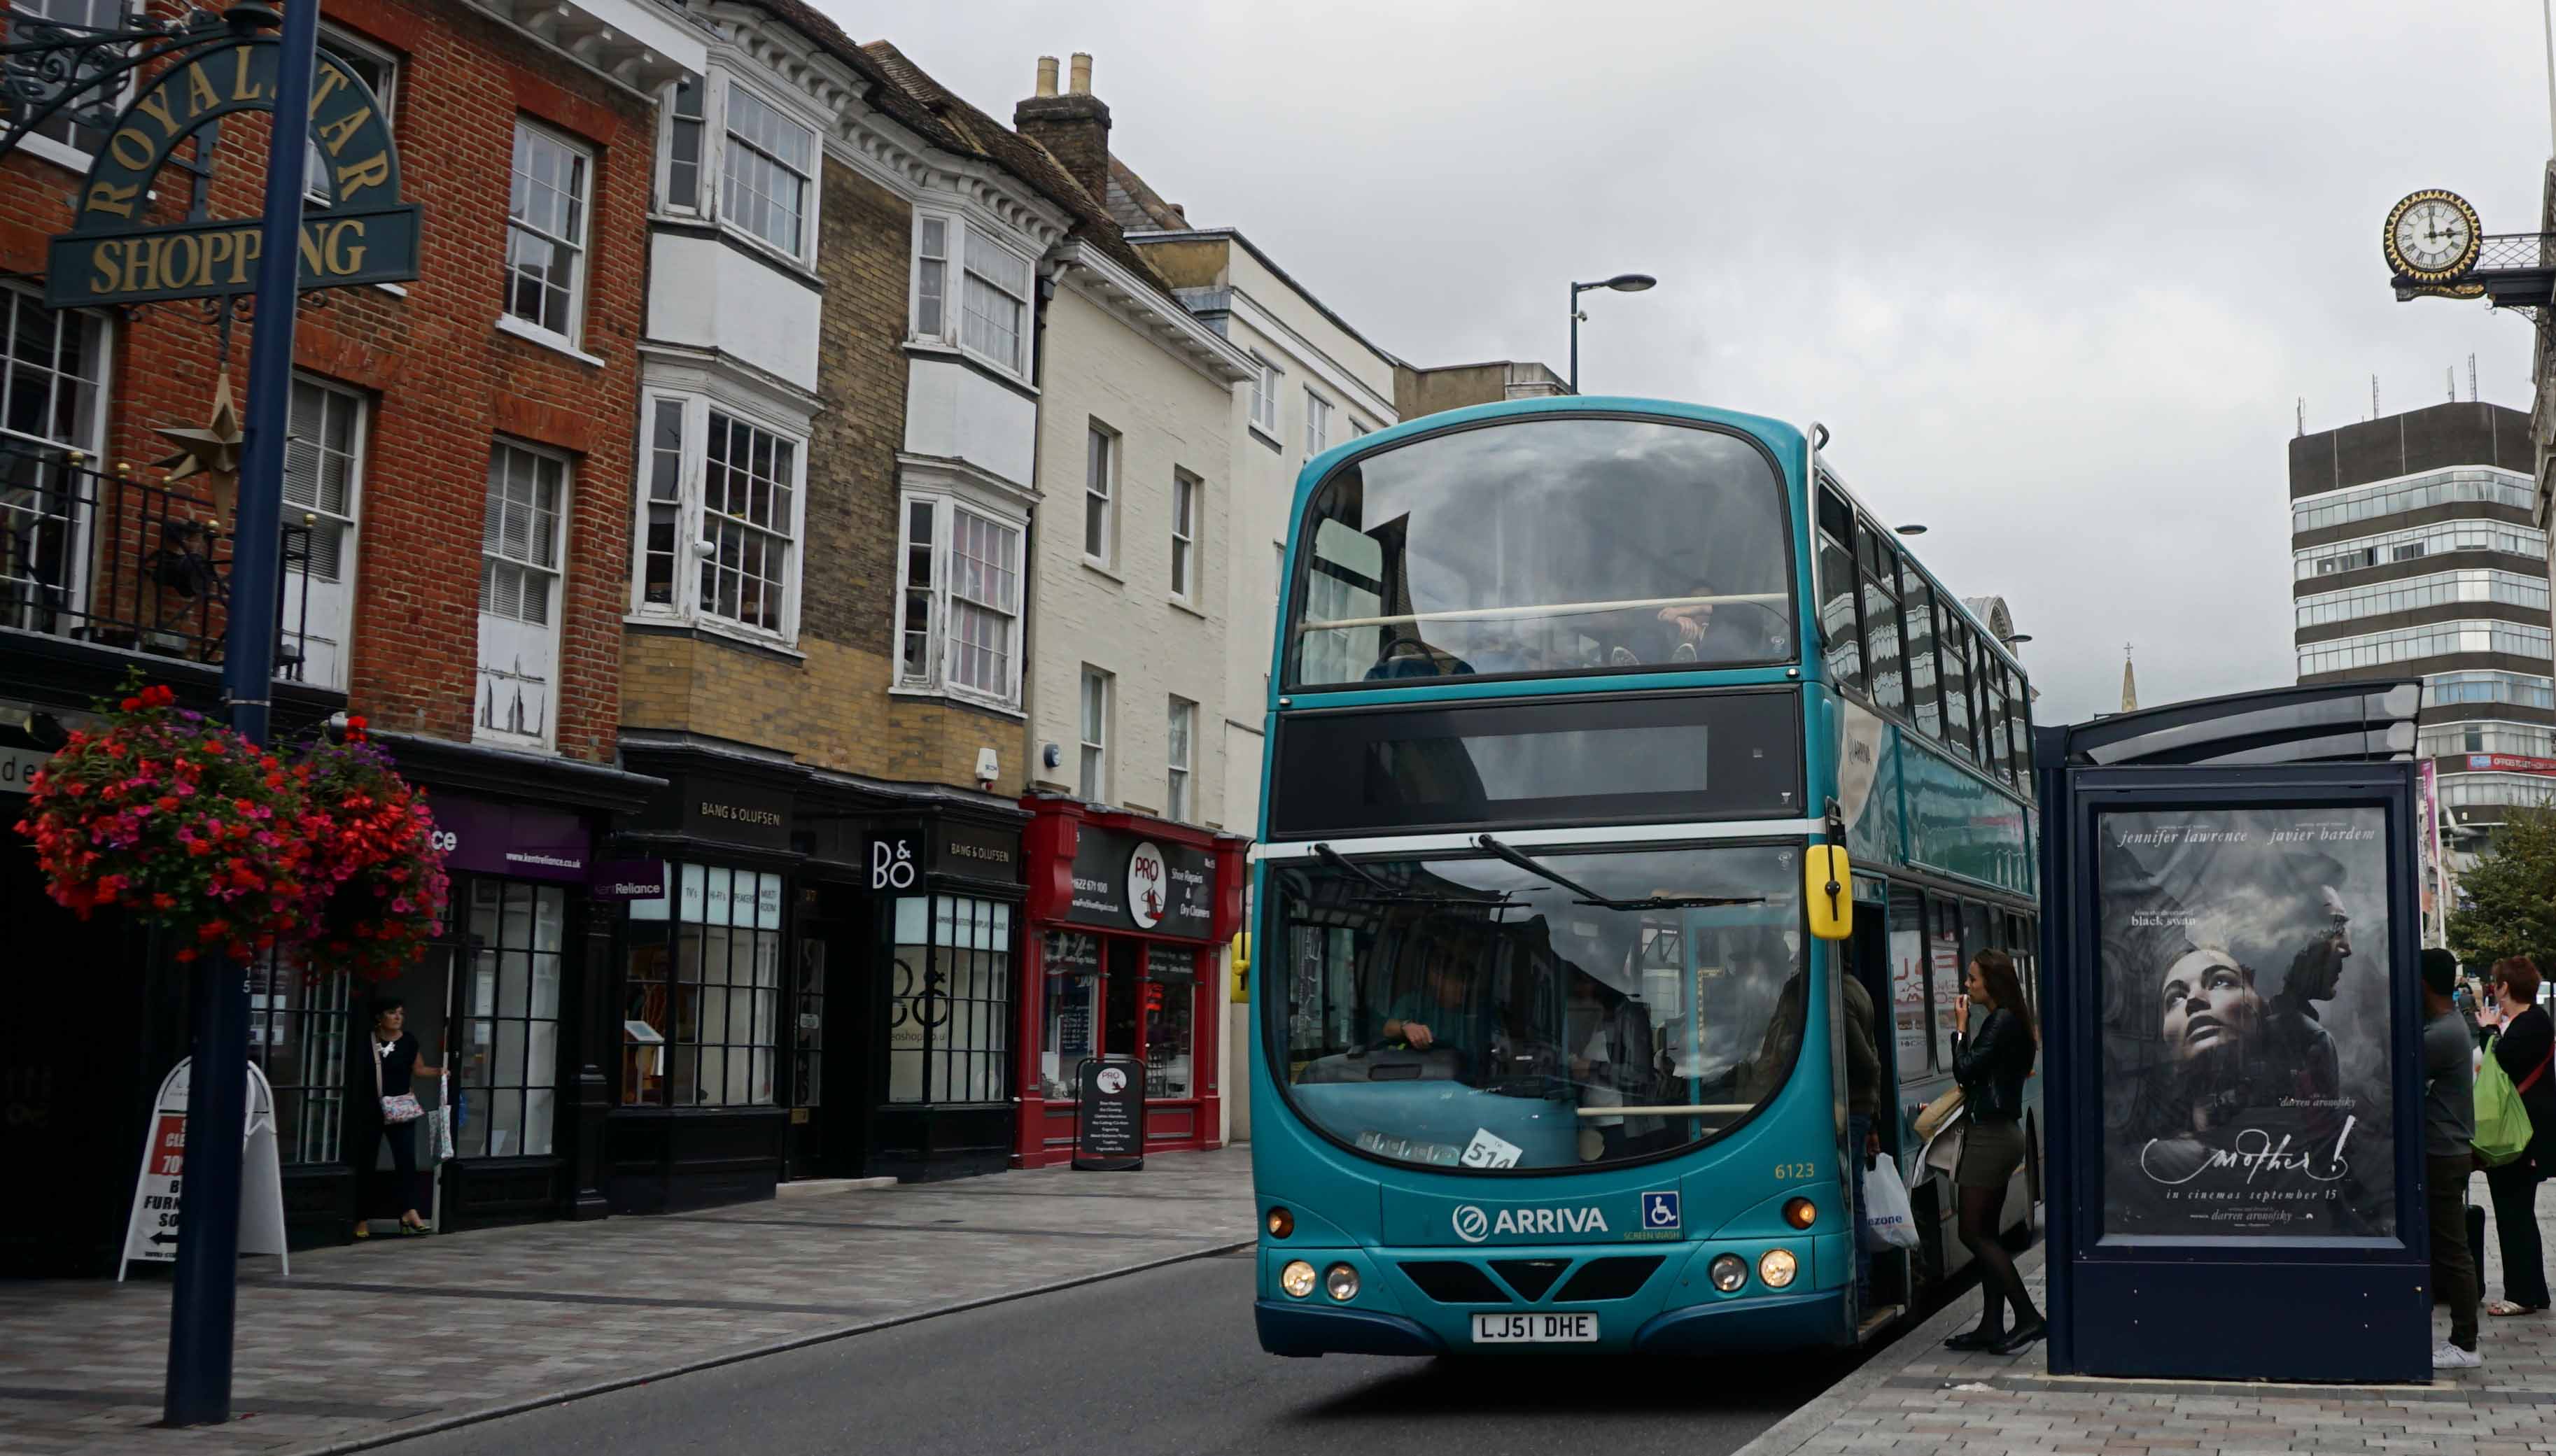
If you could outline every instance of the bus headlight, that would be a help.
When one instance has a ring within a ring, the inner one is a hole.
[[[1725,1254],[1713,1259],[1708,1270],[1710,1280],[1717,1289],[1726,1293],[1737,1291],[1746,1281],[1746,1264],[1740,1257],[1732,1254]]]
[[[1332,1267],[1326,1274],[1325,1288],[1330,1297],[1337,1302],[1346,1302],[1352,1300],[1358,1291],[1359,1281],[1356,1272],[1346,1264],[1339,1264]]]
[[[1799,1273],[1796,1257],[1786,1249],[1769,1250],[1760,1258],[1758,1269],[1760,1277],[1770,1288],[1782,1288],[1788,1286]]]
[[[1291,1211],[1281,1206],[1273,1206],[1268,1210],[1265,1223],[1269,1236],[1283,1240],[1293,1233],[1294,1221]]]
[[[1797,1197],[1788,1201],[1783,1208],[1783,1217],[1788,1224],[1798,1230],[1807,1230],[1812,1227],[1818,1216],[1817,1206],[1810,1198]]]
[[[1317,1284],[1317,1272],[1309,1262],[1298,1260],[1289,1262],[1282,1270],[1280,1277],[1281,1286],[1289,1296],[1300,1299],[1310,1296]]]

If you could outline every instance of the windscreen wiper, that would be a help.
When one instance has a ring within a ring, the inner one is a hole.
[[[1325,863],[1372,887],[1376,894],[1354,898],[1371,902],[1467,905],[1505,907],[1512,902],[1507,892],[1489,896],[1470,896],[1404,889],[1395,886],[1342,856],[1326,841],[1313,845],[1315,856]]]
[[[1474,842],[1485,851],[1580,897],[1573,904],[1620,911],[1752,905],[1762,905],[1765,897],[1651,896],[1638,899],[1618,899],[1601,896],[1485,833]]]

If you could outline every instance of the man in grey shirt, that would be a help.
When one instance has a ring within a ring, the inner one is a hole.
[[[2437,1291],[2450,1305],[2453,1323],[2449,1341],[2432,1352],[2434,1369],[2474,1368],[2482,1364],[2478,1352],[2479,1280],[2472,1251],[2468,1248],[2465,1195],[2474,1165],[2474,1041],[2453,1000],[2459,977],[2458,961],[2449,951],[2435,947],[2422,951],[2422,994],[2426,1020],[2422,1041],[2425,1068],[2424,1135],[2432,1279]]]

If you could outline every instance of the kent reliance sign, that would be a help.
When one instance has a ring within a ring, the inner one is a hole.
[[[56,308],[219,297],[253,291],[262,242],[261,221],[192,219],[157,224],[148,221],[152,185],[162,166],[186,139],[224,115],[273,110],[279,49],[273,37],[251,37],[197,52],[158,73],[116,120],[80,191],[73,230],[50,242],[47,300]],[[324,181],[331,205],[305,212],[299,236],[303,290],[415,280],[418,275],[420,209],[400,200],[398,155],[377,99],[356,76],[323,52],[316,60],[311,132],[317,181]]]

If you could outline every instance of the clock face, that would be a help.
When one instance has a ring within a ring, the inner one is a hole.
[[[2446,191],[2434,190],[2414,193],[2396,205],[2389,218],[2384,238],[2386,259],[2402,275],[2427,281],[2454,276],[2473,266],[2480,243],[2476,215],[2464,200]]]

